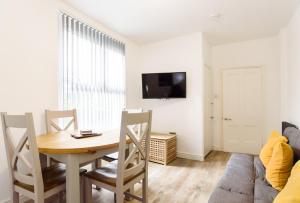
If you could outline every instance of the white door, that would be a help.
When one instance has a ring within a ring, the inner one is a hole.
[[[204,155],[206,155],[212,150],[213,134],[213,111],[212,82],[212,76],[211,69],[207,67],[205,67],[204,72],[204,119]]]
[[[225,70],[223,73],[223,115],[222,119],[223,125],[223,135],[224,151],[245,153],[258,154],[262,145],[262,129],[263,103],[262,92],[263,94],[262,85],[262,77],[261,68],[245,68],[243,69],[235,69]]]

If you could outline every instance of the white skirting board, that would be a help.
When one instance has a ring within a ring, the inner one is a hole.
[[[202,155],[188,154],[190,153],[177,152],[177,157],[180,158],[189,159],[191,160],[204,161],[204,156]]]

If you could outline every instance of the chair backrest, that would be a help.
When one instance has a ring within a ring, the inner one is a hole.
[[[123,180],[128,177],[136,175],[143,171],[147,173],[148,168],[150,141],[150,136],[152,115],[152,111],[148,111],[139,113],[130,113],[127,111],[123,111],[122,114],[121,128],[120,132],[119,155],[118,159],[117,180],[117,184],[123,185]],[[128,156],[125,159],[125,154],[127,141],[126,141],[128,137],[133,145],[132,149]],[[141,131],[139,136],[133,128],[138,125],[142,126],[141,127]],[[142,160],[136,163],[136,153],[138,153]],[[145,143],[144,147],[142,146],[143,142]]]
[[[46,123],[46,128],[48,133],[52,132],[63,131],[68,130],[73,124],[73,130],[78,130],[78,125],[76,108],[72,110],[56,111],[47,110],[45,111]],[[63,119],[66,118],[71,118],[64,127],[61,127],[59,123],[59,119]]]
[[[7,113],[1,113],[2,126],[4,138],[5,145],[10,178],[12,182],[11,181],[12,186],[16,180],[17,181],[29,185],[34,186],[34,192],[36,193],[40,192],[41,194],[44,190],[44,186],[42,176],[40,161],[39,155],[37,147],[35,130],[34,126],[32,113],[27,113],[24,115],[7,115]],[[24,129],[25,133],[15,142],[16,134],[12,133],[17,129]],[[25,167],[27,172],[25,174],[19,167],[20,163],[24,167]],[[24,151],[28,152],[25,157]]]
[[[133,126],[133,130],[136,132],[137,136],[138,137],[140,138],[141,137],[142,125],[140,124],[135,125]],[[126,108],[122,111],[127,111],[129,113],[142,113],[143,111],[143,109],[141,108],[130,108],[132,109],[128,108]]]

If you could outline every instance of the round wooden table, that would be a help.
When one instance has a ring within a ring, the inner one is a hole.
[[[73,138],[71,135],[72,132],[63,131],[59,132],[45,134],[37,137],[37,144],[39,152],[45,154],[50,157],[61,162],[66,164],[66,179],[67,203],[80,203],[80,182],[79,169],[81,164],[87,163],[102,157],[108,154],[113,153],[118,151],[118,147],[120,135],[120,131],[118,130],[104,131],[101,136],[78,139]],[[128,144],[131,142],[128,138]]]
[[[119,139],[120,135],[118,130],[113,130],[111,131],[107,131],[103,133],[99,136],[85,138],[77,139],[73,138],[70,134],[74,132],[63,131],[45,134],[37,137],[37,141],[38,149],[40,153],[53,154],[74,154],[89,153],[93,153],[99,151],[113,148],[118,147]]]

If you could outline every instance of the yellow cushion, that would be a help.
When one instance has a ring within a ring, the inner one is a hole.
[[[268,164],[266,168],[266,178],[268,181],[272,186],[274,188],[278,190],[282,190],[286,183],[290,175],[291,170],[293,166],[293,150],[288,144],[280,142],[276,143],[273,150],[272,157]]]
[[[267,167],[268,164],[272,156],[273,149],[274,145],[278,142],[282,142],[287,143],[288,141],[288,139],[280,134],[279,132],[275,131],[273,131],[269,137],[267,142],[262,149],[259,156],[264,166]]]
[[[293,168],[290,176],[287,183],[283,189],[277,196],[274,201],[274,203],[300,203],[300,194],[299,190],[300,186],[300,161],[298,161]]]

